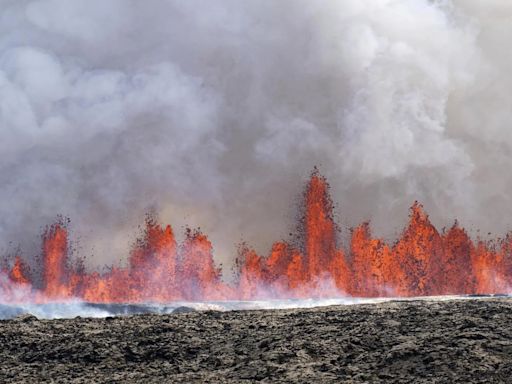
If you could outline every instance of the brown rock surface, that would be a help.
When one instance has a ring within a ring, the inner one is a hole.
[[[99,319],[38,320],[28,316],[0,322],[0,383],[63,382],[84,383],[95,382],[122,383],[131,382],[152,383],[181,382],[342,382],[359,383],[388,382],[409,383],[508,383],[512,382],[512,299],[480,299],[470,300],[389,302],[387,303],[307,309],[185,313],[173,315],[141,315]]]

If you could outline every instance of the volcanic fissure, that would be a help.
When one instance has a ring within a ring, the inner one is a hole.
[[[82,262],[71,262],[68,230],[65,223],[59,222],[48,227],[42,237],[41,270],[30,270],[27,263],[18,255],[9,263],[5,262],[0,277],[1,302],[8,303],[24,301],[45,302],[76,298],[99,303],[126,303],[219,300],[252,300],[257,299],[355,296],[368,297],[410,296],[457,294],[489,294],[506,292],[512,281],[512,235],[495,241],[473,240],[457,222],[448,230],[438,231],[431,223],[421,204],[415,202],[411,208],[409,222],[399,238],[393,245],[372,236],[368,223],[363,223],[351,231],[350,244],[345,247],[337,239],[337,226],[333,218],[333,208],[327,180],[315,170],[312,174],[304,192],[304,206],[299,245],[284,241],[276,242],[267,257],[263,257],[246,245],[240,246],[233,282],[223,282],[221,268],[215,265],[211,244],[206,235],[198,230],[187,230],[183,243],[177,244],[171,225],[163,226],[154,218],[147,217],[143,236],[133,246],[126,267],[113,266],[106,273],[86,272]]]

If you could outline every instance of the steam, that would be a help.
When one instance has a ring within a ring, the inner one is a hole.
[[[405,223],[408,208],[415,199],[422,201],[436,225],[450,225],[455,216],[471,227],[501,233],[512,228],[512,176],[508,176],[512,150],[512,136],[509,132],[512,110],[511,56],[505,49],[512,36],[512,4],[507,1],[348,0],[344,2],[293,0],[274,2],[223,0],[215,1],[45,0],[0,0],[0,252],[10,252],[19,245],[27,255],[37,253],[41,227],[53,221],[58,213],[70,217],[83,254],[92,254],[99,265],[124,258],[146,212],[153,211],[179,231],[182,225],[200,226],[212,238],[218,260],[229,264],[241,238],[265,253],[271,241],[287,235],[293,224],[296,196],[313,165],[318,165],[329,180],[345,227],[371,218],[376,234],[393,238]]]
[[[0,320],[12,319],[17,317],[22,321],[26,315],[31,315],[41,319],[56,319],[80,317],[93,318],[102,318],[110,316],[120,316],[140,314],[176,314],[197,311],[209,311],[258,310],[281,309],[309,308],[338,305],[350,305],[382,303],[393,299],[387,298],[339,298],[337,299],[304,299],[240,301],[206,302],[176,302],[167,305],[157,304],[142,304],[138,305],[128,304],[97,304],[78,301],[57,302],[44,304],[27,303],[23,304],[0,304]],[[462,297],[449,297],[453,299],[465,299]],[[445,298],[434,298],[439,301]]]

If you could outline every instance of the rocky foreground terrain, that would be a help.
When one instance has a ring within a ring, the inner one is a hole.
[[[97,319],[38,320],[30,315],[0,322],[0,383],[71,382],[75,383],[104,382],[108,383],[227,382],[328,382],[371,383],[375,382],[456,383],[512,383],[512,299],[480,299],[471,300],[389,302],[385,303],[308,309],[215,312],[194,312],[165,315],[142,315]]]

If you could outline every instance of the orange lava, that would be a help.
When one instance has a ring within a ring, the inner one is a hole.
[[[43,237],[43,261],[44,295],[49,298],[63,298],[70,296],[70,286],[68,283],[67,257],[68,237],[67,230],[58,223],[47,229]]]
[[[281,241],[275,243],[266,257],[259,255],[246,245],[240,246],[234,281],[230,283],[223,282],[221,269],[215,265],[212,246],[206,235],[199,231],[187,230],[184,241],[178,245],[171,226],[162,226],[150,217],[146,221],[143,236],[132,247],[126,267],[111,267],[106,273],[87,272],[79,262],[71,263],[67,227],[59,222],[48,228],[43,236],[40,278],[17,255],[10,268],[0,271],[0,302],[8,303],[21,301],[44,302],[77,298],[92,302],[126,303],[219,300],[245,300],[283,298],[333,297],[347,295],[369,297],[504,293],[508,291],[512,281],[512,235],[500,240],[488,242],[480,240],[474,242],[457,222],[447,231],[439,232],[431,223],[421,204],[415,202],[410,210],[409,222],[399,238],[393,245],[372,236],[369,224],[365,222],[352,230],[350,242],[346,249],[338,240],[338,228],[333,218],[333,208],[327,181],[315,169],[304,192],[304,207],[300,230],[300,240],[297,244]]]

